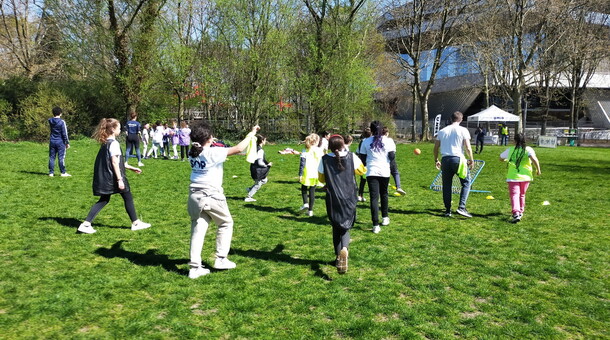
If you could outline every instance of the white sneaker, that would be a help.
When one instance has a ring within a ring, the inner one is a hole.
[[[309,210],[307,214],[308,214],[309,217],[312,217],[314,215],[312,210]]]
[[[363,197],[362,196],[358,196],[357,199],[358,202],[362,202],[363,201]]]
[[[303,204],[300,208],[299,210],[305,210],[309,208],[309,204]]]
[[[390,224],[390,220],[389,217],[383,217],[382,220],[381,224],[382,226],[386,226]]]
[[[140,166],[140,167],[145,165],[141,162],[138,162],[138,166]]]
[[[92,234],[96,232],[96,231],[91,225],[89,222],[85,222],[81,223],[77,230],[78,232],[88,234]]]
[[[152,226],[151,225],[151,224],[143,222],[139,220],[137,220],[132,223],[131,230],[139,230],[146,229]]]
[[[229,260],[226,257],[224,258],[217,257],[214,263],[214,266],[212,266],[216,269],[232,269],[236,268],[236,264],[233,262]]]
[[[71,175],[67,173],[63,173],[59,176],[64,177],[71,177]]]
[[[188,275],[190,279],[195,279],[208,274],[210,273],[210,270],[206,268],[202,267],[198,267],[194,268],[191,268],[189,271],[189,275]]]
[[[50,172],[49,177],[54,177],[54,175],[55,174],[51,173]]]
[[[251,197],[247,197],[243,200],[246,202],[256,202],[256,199],[255,199]]]
[[[380,226],[376,225],[377,226],[373,226],[372,231],[373,233],[378,234],[381,230]]]

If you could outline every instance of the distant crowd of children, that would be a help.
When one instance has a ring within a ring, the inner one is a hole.
[[[259,127],[255,126],[241,142],[231,148],[216,143],[212,127],[205,122],[197,124],[192,131],[186,122],[182,121],[179,128],[176,121],[140,125],[135,113],[126,124],[126,152],[124,156],[117,138],[122,132],[120,122],[111,118],[101,119],[93,136],[102,145],[95,160],[92,186],[93,194],[99,198],[77,230],[82,233],[91,234],[96,232],[92,225],[93,220],[108,203],[112,194],[120,194],[124,201],[125,210],[132,222],[131,230],[147,229],[152,225],[138,219],[126,173],[128,169],[139,174],[142,170],[128,164],[131,151],[135,153],[139,166],[143,166],[142,159],[150,157],[156,158],[177,159],[180,149],[180,160],[188,159],[191,170],[187,209],[191,219],[190,264],[189,277],[195,279],[210,272],[202,263],[201,254],[208,225],[212,221],[217,225],[216,257],[213,267],[217,269],[233,269],[237,265],[228,259],[233,230],[233,222],[222,185],[224,163],[229,156],[246,151],[253,185],[247,189],[246,202],[256,202],[254,196],[267,182],[273,163],[267,160],[263,149],[268,139],[258,133]],[[380,121],[373,121],[362,133],[356,153],[349,152],[353,138],[349,135],[330,134],[326,132],[308,135],[304,141],[305,148],[300,153],[298,176],[302,201],[301,211],[305,211],[309,217],[314,215],[315,193],[318,188],[326,193],[326,214],[331,224],[336,267],[339,273],[345,273],[348,268],[350,230],[356,222],[356,202],[365,202],[364,189],[368,183],[369,201],[373,233],[380,233],[381,227],[390,225],[389,200],[390,177],[394,178],[396,195],[404,195],[396,162],[396,144]],[[456,111],[452,116],[452,124],[439,131],[434,149],[435,166],[443,171],[443,199],[446,207],[445,216],[451,217],[451,184],[454,174],[459,176],[462,187],[457,213],[468,218],[472,217],[465,208],[470,186],[468,176],[463,176],[473,164],[469,130],[460,126],[463,115]],[[539,162],[533,149],[525,144],[525,135],[516,133],[514,146],[507,149],[500,155],[500,159],[507,162],[507,178],[513,223],[519,222],[523,217],[526,192],[534,174],[541,175]],[[58,155],[62,177],[69,177],[64,165],[65,151],[69,146],[66,124],[61,118],[61,108],[53,108],[54,118],[49,119],[51,134],[49,150],[49,175],[53,176],[55,159]],[[140,142],[144,151],[140,153]]]

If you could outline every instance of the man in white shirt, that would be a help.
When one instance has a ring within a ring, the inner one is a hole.
[[[467,164],[469,169],[472,169],[474,164],[473,155],[470,143],[470,132],[465,128],[460,126],[464,115],[461,112],[457,111],[451,115],[452,124],[439,131],[435,143],[434,150],[435,166],[442,171],[442,175],[443,199],[445,207],[445,216],[451,217],[451,201],[453,177],[457,174],[460,166],[460,162],[465,158],[463,148],[465,148],[468,156]],[[462,185],[457,213],[468,218],[473,217],[466,209],[466,203],[470,189],[470,181],[467,175],[465,179],[459,178]],[[439,149],[442,157],[440,161],[438,157]]]

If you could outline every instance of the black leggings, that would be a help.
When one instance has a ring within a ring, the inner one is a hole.
[[[367,182],[366,177],[362,176],[361,175],[360,180],[358,194],[358,196],[363,196],[366,183]]]
[[[332,225],[333,237],[333,244],[336,256],[338,256],[340,251],[343,247],[349,248],[350,238],[350,234],[349,229],[345,229],[338,226]]]
[[[302,185],[301,188],[301,192],[303,203],[304,204],[309,204],[309,211],[313,211],[314,202],[315,198],[315,191],[316,187],[314,186],[309,186]]]
[[[181,159],[183,160],[185,158],[185,154],[187,158],[188,157],[189,147],[188,145],[184,146],[185,145],[180,145]]]
[[[101,195],[99,201],[94,204],[91,208],[89,213],[85,220],[88,222],[92,222],[100,211],[109,203],[111,195]],[[127,212],[132,222],[137,221],[137,216],[134,204],[132,195],[130,191],[126,192],[120,193],[124,201],[124,205]]]
[[[369,189],[370,201],[370,205],[372,221],[374,226],[379,226],[379,199],[381,202],[381,211],[382,217],[388,217],[388,187],[390,178],[388,177],[368,176],[367,179]]]

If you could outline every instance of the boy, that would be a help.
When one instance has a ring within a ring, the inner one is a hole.
[[[54,174],[55,158],[58,157],[58,161],[62,177],[70,177],[71,175],[66,172],[65,165],[65,151],[70,148],[66,123],[61,119],[62,109],[59,107],[54,107],[52,110],[54,117],[48,120],[51,132],[50,134],[49,155],[49,176],[53,178]]]

